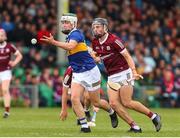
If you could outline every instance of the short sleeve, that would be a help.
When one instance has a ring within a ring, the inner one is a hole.
[[[115,49],[120,53],[121,53],[126,49],[123,41],[117,38],[115,38],[114,43],[113,41]]]
[[[74,40],[78,42],[79,43],[80,42],[84,42],[84,38],[83,34],[79,31],[75,31],[71,33],[69,37],[69,40]]]
[[[10,46],[11,53],[14,53],[12,54],[16,53],[17,49],[12,43]]]

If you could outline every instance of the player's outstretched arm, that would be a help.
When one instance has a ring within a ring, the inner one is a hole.
[[[127,50],[126,49],[122,52],[124,53],[120,53],[123,55],[127,62],[133,73],[133,76],[136,80],[143,79],[143,76],[137,73],[136,69],[135,64],[131,56]]]
[[[63,121],[66,119],[68,115],[67,110],[67,106],[68,94],[68,90],[69,88],[63,86],[62,100],[62,108],[60,114],[60,119]]]
[[[12,67],[14,67],[21,61],[23,57],[21,53],[19,51],[15,51],[17,52],[13,55],[15,55],[15,59],[12,61],[13,60],[9,61],[9,65]]]
[[[40,40],[51,45],[52,45],[62,48],[66,50],[70,50],[74,49],[77,45],[78,44],[77,41],[73,40],[71,40],[68,42],[62,42],[55,40],[53,36],[52,35],[51,33],[49,37],[47,36],[43,36]]]

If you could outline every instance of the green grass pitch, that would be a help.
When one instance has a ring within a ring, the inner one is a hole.
[[[150,119],[143,115],[134,111],[130,111],[131,115],[137,123],[142,127],[143,133],[139,134],[130,133],[126,132],[130,127],[119,118],[119,126],[116,128],[112,128],[110,122],[108,115],[104,111],[100,110],[97,115],[96,122],[96,127],[91,128],[92,132],[87,134],[80,133],[80,128],[76,124],[76,118],[71,109],[70,108],[67,120],[63,122],[59,120],[59,114],[60,108],[42,108],[38,109],[22,108],[12,108],[11,112],[11,116],[7,119],[0,118],[0,136],[5,137],[9,136],[10,137],[45,137],[83,137],[180,137],[180,109],[154,109],[152,110],[160,114],[162,118],[163,124],[162,130],[159,132],[155,132],[155,130]],[[3,109],[1,107],[1,113],[3,113]]]

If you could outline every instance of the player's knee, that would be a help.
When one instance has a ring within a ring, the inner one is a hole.
[[[132,102],[128,101],[127,103],[127,101],[123,101],[122,103],[124,107],[131,109],[133,108]]]
[[[1,90],[3,95],[9,94],[9,90],[5,88],[4,88]]]
[[[112,108],[115,109],[117,108],[118,104],[116,101],[110,101],[109,103]]]
[[[84,97],[86,100],[90,100],[90,98],[88,94],[85,94]]]
[[[98,101],[92,101],[93,106],[98,107],[100,107],[100,102]]]
[[[81,101],[80,100],[79,98],[75,96],[71,96],[71,100],[72,104],[77,104]]]
[[[90,101],[90,99],[87,95],[87,97],[85,97],[86,101]]]

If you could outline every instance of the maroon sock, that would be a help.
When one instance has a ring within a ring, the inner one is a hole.
[[[154,113],[150,111],[147,115],[150,119],[152,117]]]
[[[137,124],[133,121],[129,124],[131,127],[132,128]]]
[[[5,111],[8,112],[9,112],[10,108],[11,107],[5,107]]]

